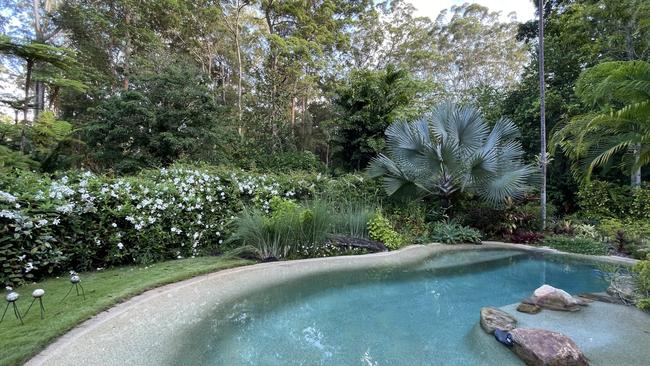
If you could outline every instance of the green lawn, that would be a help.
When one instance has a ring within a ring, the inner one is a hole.
[[[25,325],[21,326],[10,307],[0,327],[0,365],[10,365],[21,364],[37,353],[59,336],[90,317],[114,305],[149,289],[202,274],[252,263],[246,260],[214,257],[195,258],[163,262],[147,266],[130,266],[80,274],[86,295],[85,301],[73,291],[64,302],[60,302],[71,286],[66,273],[58,278],[50,278],[35,284],[26,285],[17,289],[21,296],[17,303],[22,313],[26,311],[32,299],[31,292],[37,288],[43,288],[46,292],[44,297],[45,319],[41,320],[37,302],[24,319]],[[2,301],[2,312],[6,303]]]

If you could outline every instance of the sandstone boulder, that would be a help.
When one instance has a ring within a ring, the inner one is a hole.
[[[480,325],[487,333],[492,334],[497,329],[509,331],[515,328],[517,321],[513,316],[499,309],[492,307],[483,307],[480,311]]]
[[[523,302],[552,310],[569,311],[579,311],[582,306],[587,306],[586,302],[576,297],[574,297],[565,291],[545,284],[534,291],[533,295],[528,299]]]
[[[576,344],[568,337],[560,333],[539,329],[517,328],[510,331],[514,345],[511,349],[529,366],[588,366],[588,360]]]
[[[516,310],[523,313],[533,314],[537,314],[538,313],[542,310],[539,306],[532,304],[524,303],[520,303],[516,309]]]

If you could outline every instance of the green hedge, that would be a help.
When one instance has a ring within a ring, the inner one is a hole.
[[[580,188],[578,195],[578,203],[582,210],[581,215],[587,218],[595,219],[612,218],[623,218],[630,217],[636,219],[650,219],[650,189],[647,185],[637,189],[612,183],[599,181],[593,181]]]
[[[580,237],[574,237],[559,235],[551,236],[543,240],[543,245],[562,251],[566,252],[591,255],[607,255],[607,249],[604,243],[592,239]]]
[[[300,173],[278,174],[256,174],[225,168],[176,166],[166,169],[145,171],[135,176],[119,178],[95,175],[89,172],[69,174],[52,178],[34,173],[5,174],[0,179],[0,283],[20,284],[26,280],[34,280],[46,274],[66,270],[87,270],[128,263],[147,263],[167,259],[188,257],[218,252],[221,244],[231,233],[231,221],[246,205],[267,211],[272,197],[286,197],[300,200],[321,197],[336,198],[344,202],[377,200],[377,184],[360,176],[344,176],[337,180],[318,174]]]

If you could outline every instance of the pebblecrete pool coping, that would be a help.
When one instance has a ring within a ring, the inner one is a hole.
[[[396,251],[353,256],[330,257],[257,264],[214,272],[147,291],[94,316],[57,339],[29,361],[25,365],[66,365],[75,364],[114,365],[119,363],[144,365],[165,364],[167,355],[180,348],[173,335],[197,323],[222,303],[237,296],[302,277],[326,272],[416,263],[428,257],[456,251],[502,249],[565,256],[579,259],[619,265],[633,265],[636,260],[620,257],[594,256],[565,253],[553,249],[490,241],[479,245],[468,244],[452,245],[433,244],[421,245],[412,245]]]

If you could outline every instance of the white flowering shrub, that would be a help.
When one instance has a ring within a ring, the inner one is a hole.
[[[367,198],[379,191],[375,184],[358,177],[347,177],[344,183],[317,174],[297,173],[280,175],[256,174],[224,168],[197,168],[175,166],[171,168],[144,172],[134,177],[114,178],[96,175],[89,172],[69,174],[51,179],[34,173],[0,177],[0,261],[3,265],[0,274],[0,282],[18,284],[27,279],[35,279],[45,274],[68,269],[85,270],[127,263],[147,263],[167,259],[188,257],[218,252],[222,243],[231,235],[231,222],[247,205],[268,212],[271,197],[283,197],[300,200],[321,196],[347,195],[341,199],[350,200]]]

